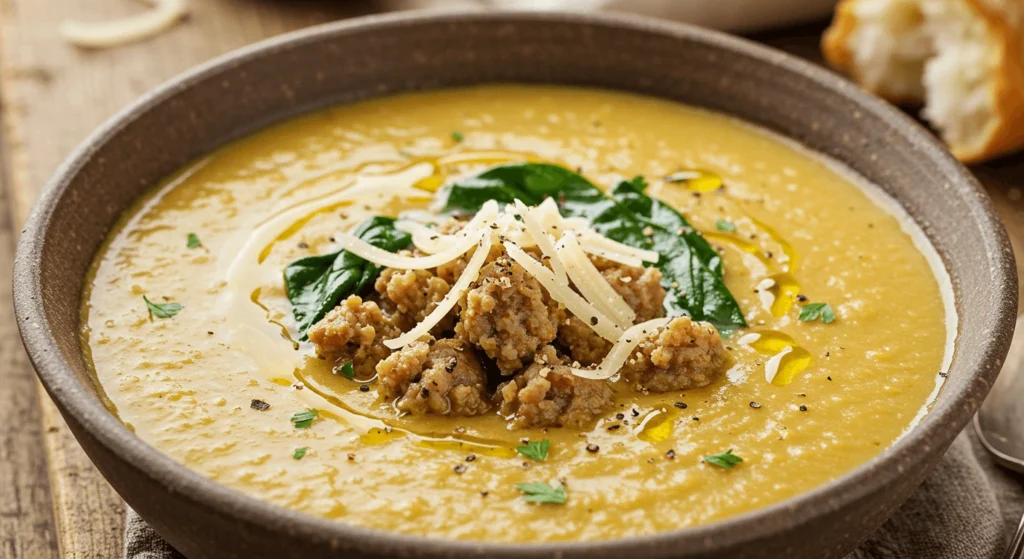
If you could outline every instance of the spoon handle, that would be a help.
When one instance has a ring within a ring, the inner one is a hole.
[[[1015,534],[1005,556],[1005,559],[1020,559],[1024,558],[1024,514],[1022,517]]]

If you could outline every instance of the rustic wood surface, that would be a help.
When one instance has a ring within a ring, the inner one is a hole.
[[[189,19],[161,36],[148,41],[104,51],[82,51],[65,44],[56,33],[59,22],[65,18],[104,19],[128,14],[141,8],[130,0],[0,0],[0,120],[3,126],[0,153],[0,278],[10,278],[13,241],[43,183],[67,153],[104,119],[146,91],[183,70],[219,54],[263,38],[308,25],[379,10],[383,4],[372,2],[221,0],[193,1]],[[0,558],[36,559],[54,557],[111,559],[120,556],[123,525],[123,504],[90,463],[34,377],[16,332],[9,288],[0,288],[0,511]],[[1024,246],[1024,157],[1013,157],[977,168],[1017,246]],[[802,56],[818,61],[816,38],[822,27],[814,26],[756,38]]]

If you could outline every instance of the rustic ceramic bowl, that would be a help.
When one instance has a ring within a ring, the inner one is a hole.
[[[926,131],[897,111],[828,72],[775,51],[713,32],[650,20],[609,15],[477,13],[397,15],[359,19],[309,29],[237,51],[172,80],[111,119],[74,152],[53,177],[20,238],[14,276],[17,317],[25,345],[41,379],[83,447],[109,482],[159,533],[190,557],[344,557],[653,558],[841,557],[879,526],[911,493],[979,407],[999,369],[1011,339],[1016,305],[1015,267],[1005,232],[975,180]],[[183,467],[133,435],[104,406],[79,345],[79,308],[84,276],[100,244],[121,213],[151,185],[202,154],[264,126],[316,108],[404,91],[476,84],[485,82],[553,83],[613,88],[662,97],[731,114],[792,138],[853,169],[900,201],[934,243],[952,278],[959,317],[957,345],[946,386],[930,414],[917,427],[874,460],[832,482],[790,500],[717,523],[649,536],[601,542],[515,545],[428,539],[358,528],[280,508],[218,485]]]

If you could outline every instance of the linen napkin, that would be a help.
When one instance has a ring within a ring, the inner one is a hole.
[[[973,427],[969,427],[956,440],[930,475],[904,505],[854,552],[846,559],[1000,559],[1024,509],[1024,479],[997,466],[978,442]],[[125,559],[180,559],[184,557],[166,542],[133,511],[128,508],[125,537]]]

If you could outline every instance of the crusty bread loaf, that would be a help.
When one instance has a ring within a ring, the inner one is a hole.
[[[823,52],[830,63],[849,74],[864,87],[895,102],[906,104],[924,104],[922,115],[938,129],[955,155],[965,162],[977,162],[1024,148],[1024,0],[842,0],[837,8],[835,19],[823,38]]]

